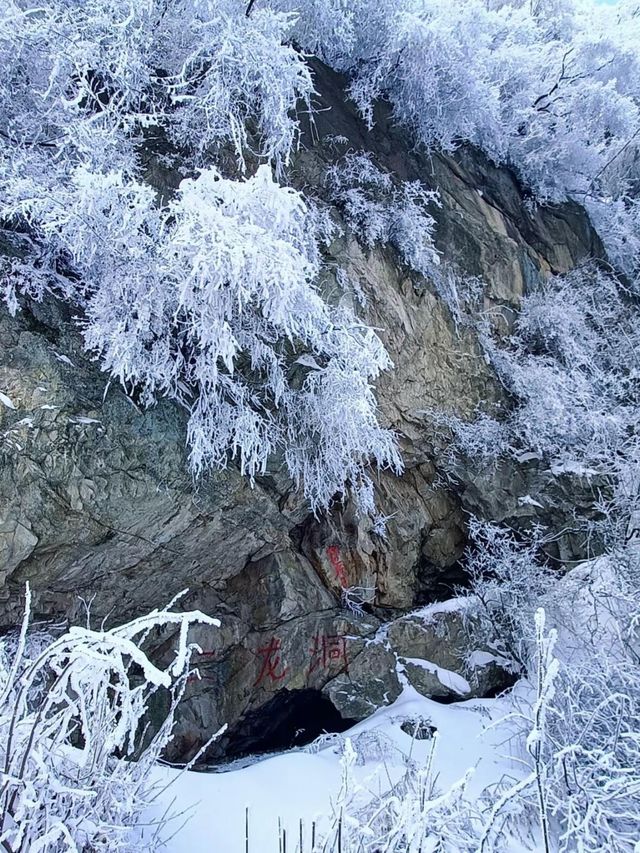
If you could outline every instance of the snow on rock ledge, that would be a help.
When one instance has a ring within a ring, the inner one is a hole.
[[[91,603],[91,618],[119,624],[163,604],[180,589],[191,590],[183,606],[219,616],[223,625],[213,645],[204,645],[197,678],[189,685],[172,757],[187,757],[223,723],[232,725],[284,689],[322,689],[346,717],[362,717],[394,699],[401,689],[397,663],[426,695],[458,696],[444,670],[466,678],[474,696],[493,689],[492,663],[469,675],[462,663],[459,617],[446,613],[426,627],[412,616],[388,626],[386,642],[375,642],[384,622],[450,590],[466,540],[463,501],[438,479],[438,438],[423,413],[435,408],[470,417],[481,400],[500,400],[502,391],[480,353],[474,333],[457,327],[446,304],[430,283],[408,269],[391,247],[365,248],[347,234],[329,247],[329,271],[339,264],[367,297],[365,320],[379,329],[396,367],[377,386],[383,422],[399,432],[407,470],[401,478],[379,477],[380,504],[392,518],[386,542],[347,506],[315,519],[275,459],[253,488],[233,466],[194,487],[185,463],[185,414],[167,402],[143,413],[85,355],[73,318],[51,304],[32,305],[16,319],[0,312],[0,389],[14,407],[0,405],[0,579],[0,617],[5,626],[19,622],[25,580],[30,580],[37,614],[85,622],[80,596]],[[345,137],[344,149],[367,150],[398,180],[418,180],[440,192],[442,207],[436,211],[436,244],[443,260],[486,282],[486,298],[494,305],[516,306],[529,281],[574,266],[600,250],[584,213],[571,205],[530,211],[513,176],[467,148],[450,157],[421,155],[381,105],[375,128],[369,133],[344,94],[344,79],[318,64],[313,66],[319,95],[315,129],[296,159],[290,180],[323,196],[325,170],[337,157],[335,138]],[[518,499],[534,492],[510,470],[486,476],[478,488],[495,502],[519,507]],[[373,611],[358,619],[340,606],[343,585],[376,588]],[[172,638],[153,637],[154,653],[161,659]],[[528,516],[537,516],[538,507],[526,506]]]

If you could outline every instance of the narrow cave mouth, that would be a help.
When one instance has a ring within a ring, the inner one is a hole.
[[[502,669],[500,676],[492,687],[484,692],[482,698],[487,698],[494,699],[509,690],[518,682],[522,675],[521,673],[511,672]]]
[[[261,706],[245,714],[242,719],[226,732],[221,741],[223,760],[229,761],[253,755],[285,750],[309,744],[323,733],[340,733],[354,725],[357,720],[344,718],[330,701],[322,692],[312,689],[289,690],[283,689]]]

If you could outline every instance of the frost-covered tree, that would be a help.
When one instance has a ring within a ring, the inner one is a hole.
[[[353,770],[359,759],[366,760],[370,752],[381,754],[384,764],[384,748],[393,755],[397,748],[393,741],[380,743],[381,735],[373,729],[367,744],[362,734],[345,742],[341,764],[341,785],[333,807],[330,826],[323,833],[313,851],[334,850],[343,853],[406,853],[423,850],[445,851],[453,853],[472,853],[477,850],[482,822],[481,814],[465,796],[472,770],[448,789],[442,790],[439,786],[434,760],[438,749],[438,732],[434,733],[430,751],[423,766],[410,759],[405,772],[397,783],[391,785],[388,773],[375,795],[363,785],[356,782]]]
[[[173,4],[171,25],[163,24],[162,58],[169,40],[179,34],[183,19],[188,23],[188,34],[174,72],[167,85],[171,102],[176,108],[169,119],[171,137],[191,154],[203,156],[213,147],[228,142],[234,146],[240,167],[244,169],[244,154],[248,152],[274,162],[279,169],[287,164],[297,138],[298,126],[295,114],[299,101],[305,110],[310,110],[310,99],[313,89],[311,73],[302,56],[288,42],[294,17],[273,12],[267,4],[260,4],[249,17],[244,12],[247,3],[233,0]]]
[[[232,187],[211,176],[211,157],[229,166],[229,152],[241,173],[257,160],[269,161],[282,176],[298,136],[297,108],[309,109],[313,84],[302,50],[312,51],[351,76],[351,94],[371,122],[375,98],[389,98],[398,120],[408,124],[424,145],[448,150],[467,140],[514,167],[540,198],[573,198],[587,203],[615,262],[632,280],[640,267],[635,230],[638,207],[633,183],[640,113],[639,15],[629,0],[610,12],[582,0],[549,3],[423,0],[397,2],[270,0],[248,5],[240,0],[147,0],[132,7],[126,2],[51,0],[36,4],[6,0],[0,7],[0,219],[21,246],[3,281],[4,298],[15,311],[19,291],[41,298],[47,291],[69,300],[84,314],[86,345],[99,354],[105,367],[150,403],[161,393],[178,397],[190,407],[191,458],[196,471],[235,455],[247,474],[259,473],[272,451],[283,451],[292,476],[305,479],[314,508],[324,504],[350,481],[368,505],[372,488],[363,466],[367,457],[398,468],[392,438],[377,428],[371,383],[387,361],[375,337],[350,317],[329,310],[311,290],[321,234],[313,225],[282,227],[283,218],[259,224],[258,206],[271,211],[277,194],[265,179],[235,184],[239,205],[257,202],[241,233],[258,226],[266,244],[276,242],[290,284],[293,263],[309,286],[305,297],[299,287],[285,306],[269,252],[239,260],[239,242],[212,253],[205,231],[209,224],[230,225]],[[431,241],[433,196],[415,184],[400,184],[353,154],[332,173],[333,192],[351,226],[364,242],[391,241],[416,271],[432,275],[438,258]],[[520,379],[516,364],[507,365],[512,392],[524,399],[528,389],[565,380],[565,397],[593,403],[580,371],[559,376],[552,365],[531,359]],[[159,199],[140,178],[148,146],[157,146],[159,163],[186,168],[188,180],[173,199]],[[209,263],[218,305],[207,306],[189,265]],[[223,278],[244,290],[246,274],[255,281],[232,308]],[[592,431],[609,435],[612,425],[594,413]],[[457,295],[443,275],[440,289],[455,310]],[[265,265],[262,292],[256,286],[258,258]],[[193,201],[207,186],[209,196],[196,213]],[[553,444],[554,417],[540,440]],[[271,302],[293,314],[275,318]],[[195,327],[212,317],[218,318],[209,331]],[[216,215],[202,213],[208,203],[218,208]],[[305,230],[304,248],[296,242]]]
[[[507,160],[544,195],[561,195],[582,191],[597,178],[633,144],[638,129],[640,70],[637,3],[631,0],[619,4],[614,12],[580,0],[533,3],[523,0],[463,0],[453,6],[441,0],[403,0],[399,3],[358,1],[347,6],[335,4],[330,22],[317,21],[323,32],[312,36],[329,62],[350,71],[354,79],[352,91],[360,107],[370,118],[373,101],[380,96],[389,98],[399,119],[413,126],[423,142],[434,148],[450,148],[463,141],[474,142],[497,160]],[[273,7],[299,10],[304,21],[306,8],[316,6],[303,0],[275,0]],[[347,34],[332,52],[332,35],[337,29]],[[300,39],[306,47],[304,24],[297,24]]]
[[[487,811],[480,849],[497,850],[504,821],[513,808],[520,816],[520,826],[527,820],[539,829],[540,849],[592,853],[606,848],[619,853],[634,850],[640,813],[640,793],[636,768],[640,759],[640,680],[638,584],[629,584],[615,559],[603,558],[573,570],[555,591],[548,582],[544,592],[535,587],[541,576],[526,547],[521,550],[518,578],[524,579],[528,571],[534,586],[526,597],[526,611],[535,606],[535,631],[527,630],[528,640],[523,642],[526,682],[511,722],[524,739],[524,766],[528,769],[522,778],[498,792],[487,792]],[[493,598],[493,605],[502,608],[502,623],[522,621],[522,600],[511,577],[502,575],[490,582],[501,586],[502,596]],[[494,551],[494,558],[513,562],[518,559],[512,543],[505,539],[508,551],[502,555]],[[486,589],[486,579],[475,578],[474,588]],[[546,631],[545,621],[553,626]]]
[[[616,456],[638,432],[640,424],[640,402],[638,382],[638,361],[640,326],[637,304],[617,279],[593,268],[585,268],[542,284],[524,299],[512,333],[507,339],[498,339],[485,329],[483,340],[486,353],[511,399],[511,407],[499,419],[495,413],[486,413],[471,424],[452,420],[458,446],[467,454],[498,455],[506,453],[519,457],[524,453],[533,454],[557,471],[612,473]]]
[[[621,271],[629,283],[631,291],[640,296],[640,195],[636,189],[635,194],[623,193],[616,195],[607,195],[600,198],[588,197],[584,199],[591,221],[603,240],[610,261],[617,270]]]
[[[10,272],[7,295],[10,305],[16,305],[16,291],[40,299],[45,288],[60,293],[83,311],[83,332],[87,348],[99,355],[103,367],[148,405],[164,394],[179,400],[189,409],[188,438],[192,469],[196,475],[212,467],[225,467],[230,455],[251,479],[264,472],[270,455],[281,452],[295,481],[302,483],[314,509],[325,506],[350,483],[363,510],[373,510],[368,460],[399,471],[401,465],[392,434],[379,427],[371,383],[390,362],[378,337],[345,309],[330,309],[314,285],[320,269],[319,241],[323,238],[323,219],[307,207],[300,194],[274,183],[269,167],[263,165],[249,181],[230,181],[211,168],[183,182],[173,202],[159,208],[149,187],[112,172],[100,177],[78,168],[67,186],[52,188],[52,194],[44,199],[28,184],[12,212],[28,223],[42,248],[35,271],[33,262],[16,261]],[[59,276],[55,268],[66,261],[75,275]]]
[[[219,622],[199,612],[183,613],[161,610],[109,630],[73,627],[57,637],[36,633],[33,642],[29,629],[30,599],[28,588],[26,610],[20,634],[5,636],[0,645],[0,842],[4,851],[42,851],[48,853],[76,850],[132,851],[157,849],[163,840],[163,821],[142,831],[143,812],[156,796],[150,771],[171,738],[176,705],[184,691],[192,648],[188,642],[188,627],[195,622],[217,627]],[[163,669],[152,663],[142,648],[151,631],[170,626],[178,627],[178,644],[174,659]],[[151,739],[147,732],[149,701],[160,690],[169,696],[169,714]]]
[[[192,469],[196,475],[234,459],[251,478],[263,472],[272,453],[283,454],[292,477],[303,486],[315,511],[351,485],[363,509],[373,508],[369,460],[400,470],[400,461],[393,436],[378,426],[372,382],[390,363],[377,336],[345,310],[335,310],[323,301],[314,283],[320,268],[320,244],[327,234],[323,218],[295,192],[276,185],[266,164],[249,180],[231,181],[212,167],[189,173],[173,199],[162,199],[140,178],[144,148],[159,137],[167,149],[166,164],[179,155],[183,168],[192,169],[225,147],[234,151],[241,171],[248,157],[267,160],[279,173],[287,162],[297,137],[296,105],[307,103],[313,88],[305,59],[287,41],[294,18],[263,5],[247,14],[243,2],[154,2],[138,4],[49,0],[44,4],[1,5],[0,60],[0,220],[21,245],[14,258],[4,263],[3,293],[10,310],[17,310],[20,294],[40,300],[48,292],[71,302],[80,313],[86,347],[99,356],[102,367],[149,406],[162,394],[177,399],[189,409],[188,439]]]
[[[452,4],[444,0],[422,0],[333,2],[322,15],[315,0],[271,0],[271,7],[301,13],[292,31],[301,44],[351,76],[351,94],[366,119],[372,124],[376,100],[390,100],[396,119],[412,129],[419,141],[431,149],[451,151],[466,141],[479,147],[497,162],[509,164],[540,199],[558,201],[570,198],[588,207],[614,260],[636,278],[640,273],[640,255],[634,236],[638,219],[637,185],[640,144],[640,21],[637,0],[623,0],[612,8],[586,0],[465,0]]]
[[[546,565],[542,549],[544,538],[541,530],[534,530],[524,539],[518,539],[513,532],[490,523],[471,518],[469,527],[470,545],[466,555],[465,568],[474,597],[471,609],[476,619],[472,623],[475,644],[483,637],[488,647],[496,648],[504,659],[509,660],[514,671],[525,672],[534,639],[534,616],[543,596],[560,576]]]
[[[472,598],[469,604],[504,611],[495,628],[527,624],[521,644],[523,677],[509,699],[513,711],[490,727],[499,726],[514,762],[514,771],[475,795],[468,790],[474,767],[448,788],[440,789],[434,767],[439,735],[433,730],[431,748],[423,764],[409,756],[405,772],[394,782],[385,771],[382,782],[358,784],[353,771],[360,751],[366,760],[369,750],[375,757],[398,748],[391,739],[385,744],[377,730],[366,732],[369,740],[347,739],[343,750],[341,787],[333,808],[330,825],[317,848],[359,853],[404,853],[425,850],[501,853],[515,845],[524,850],[595,853],[602,849],[630,853],[635,849],[640,806],[637,768],[640,757],[640,672],[637,589],[626,584],[613,561],[603,560],[579,567],[564,580],[560,596],[554,594],[551,578],[540,573],[528,545],[521,546],[505,531],[494,530],[478,543],[483,572],[474,578],[474,592],[492,592],[488,598]],[[480,589],[483,575],[492,584]]]
[[[348,225],[362,242],[368,247],[387,244],[393,245],[407,265],[423,276],[433,276],[441,260],[432,240],[436,223],[428,208],[439,205],[438,193],[426,190],[419,182],[395,182],[390,174],[381,170],[367,153],[347,153],[341,161],[330,167],[327,173],[327,183],[332,200],[340,207]]]
[[[21,3],[5,0],[0,8],[0,54],[3,70],[0,80],[0,122],[4,167],[19,175],[30,160],[82,162],[83,166],[131,163],[132,145],[148,132],[163,128],[182,149],[183,157],[199,155],[215,145],[232,144],[241,161],[249,143],[247,121],[254,124],[255,153],[285,164],[292,148],[297,126],[294,110],[298,99],[307,100],[312,90],[311,77],[303,58],[285,43],[292,20],[263,6],[247,19],[243,0],[167,0],[146,0],[133,6],[126,2],[47,0],[43,3]]]

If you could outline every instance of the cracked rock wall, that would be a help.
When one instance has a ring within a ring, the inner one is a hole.
[[[0,621],[7,628],[20,620],[25,580],[33,587],[35,616],[84,620],[87,606],[94,621],[120,622],[167,603],[179,591],[189,589],[181,604],[221,617],[221,631],[195,631],[204,653],[197,661],[201,675],[190,683],[171,757],[187,757],[225,721],[232,726],[282,689],[322,689],[346,717],[361,717],[398,694],[398,661],[418,688],[433,696],[457,693],[438,679],[437,668],[463,670],[457,626],[452,616],[438,632],[415,622],[387,624],[418,605],[446,596],[459,575],[458,562],[465,544],[465,507],[506,519],[530,485],[521,471],[461,472],[461,486],[456,491],[439,477],[439,440],[425,413],[436,408],[470,417],[480,404],[500,399],[501,392],[469,328],[458,328],[433,284],[412,273],[389,246],[367,251],[346,232],[329,248],[330,261],[339,263],[367,294],[366,320],[380,329],[395,365],[377,387],[383,420],[399,432],[407,469],[402,477],[379,476],[379,503],[392,518],[388,539],[384,541],[346,505],[318,519],[313,518],[276,460],[254,487],[232,467],[194,485],[186,469],[184,412],[166,401],[143,413],[84,355],[74,319],[56,304],[30,305],[15,319],[0,311],[0,435]],[[468,148],[448,157],[419,153],[381,105],[372,131],[367,131],[344,94],[343,79],[317,63],[318,112],[312,132],[306,132],[289,180],[322,198],[325,168],[348,150],[369,150],[380,165],[402,180],[419,180],[440,192],[443,207],[437,211],[437,245],[445,261],[484,281],[485,303],[513,309],[531,282],[552,272],[563,272],[602,251],[582,210],[569,205],[530,211],[514,177]],[[369,613],[357,617],[340,606],[343,585],[376,588],[375,599]],[[468,679],[471,693],[485,693],[496,681],[488,670]],[[156,655],[167,654],[171,637],[152,637]],[[437,669],[416,666],[413,659],[428,659]],[[335,137],[349,140],[336,149]],[[225,752],[220,742],[211,755]]]

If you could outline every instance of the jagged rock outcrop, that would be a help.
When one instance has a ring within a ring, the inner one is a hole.
[[[449,613],[438,631],[406,617],[389,628],[385,623],[418,605],[443,596],[457,576],[457,564],[465,544],[465,505],[510,517],[523,513],[519,498],[531,491],[530,481],[510,466],[499,473],[463,471],[458,492],[439,477],[438,437],[426,412],[437,409],[470,417],[479,405],[499,400],[503,393],[486,363],[471,328],[458,327],[434,285],[411,272],[390,248],[366,250],[346,232],[329,249],[329,260],[337,262],[367,295],[366,319],[381,331],[396,366],[378,386],[383,419],[400,434],[407,472],[399,478],[384,474],[379,477],[380,504],[393,518],[385,541],[347,506],[314,519],[277,461],[253,487],[233,466],[194,485],[186,469],[183,411],[166,401],[143,413],[84,353],[74,319],[53,303],[31,305],[15,319],[0,311],[0,316],[0,449],[0,620],[6,627],[18,622],[26,580],[31,583],[36,616],[82,620],[88,607],[92,620],[122,621],[165,603],[186,588],[180,607],[197,607],[222,619],[220,631],[198,630],[200,678],[190,682],[172,757],[187,756],[225,721],[231,732],[210,754],[223,754],[249,713],[264,706],[282,691],[323,691],[346,718],[362,717],[379,704],[393,700],[400,689],[397,664],[418,689],[441,697],[460,692],[440,680],[437,670],[464,670],[458,624]],[[373,131],[368,131],[344,96],[344,80],[321,65],[315,65],[320,109],[292,169],[291,182],[323,197],[325,168],[347,149],[371,151],[379,164],[403,180],[419,180],[440,192],[442,207],[437,212],[437,245],[445,260],[467,275],[482,278],[486,303],[513,308],[532,281],[551,272],[563,272],[602,251],[583,211],[569,205],[531,210],[514,177],[468,148],[446,157],[418,152],[381,104]],[[352,614],[340,604],[344,585],[376,590],[366,615]],[[479,671],[468,677],[471,695],[494,689],[500,674]],[[150,638],[161,657],[171,637]],[[561,488],[555,480],[549,484],[561,505]],[[580,544],[565,540],[570,554]]]

